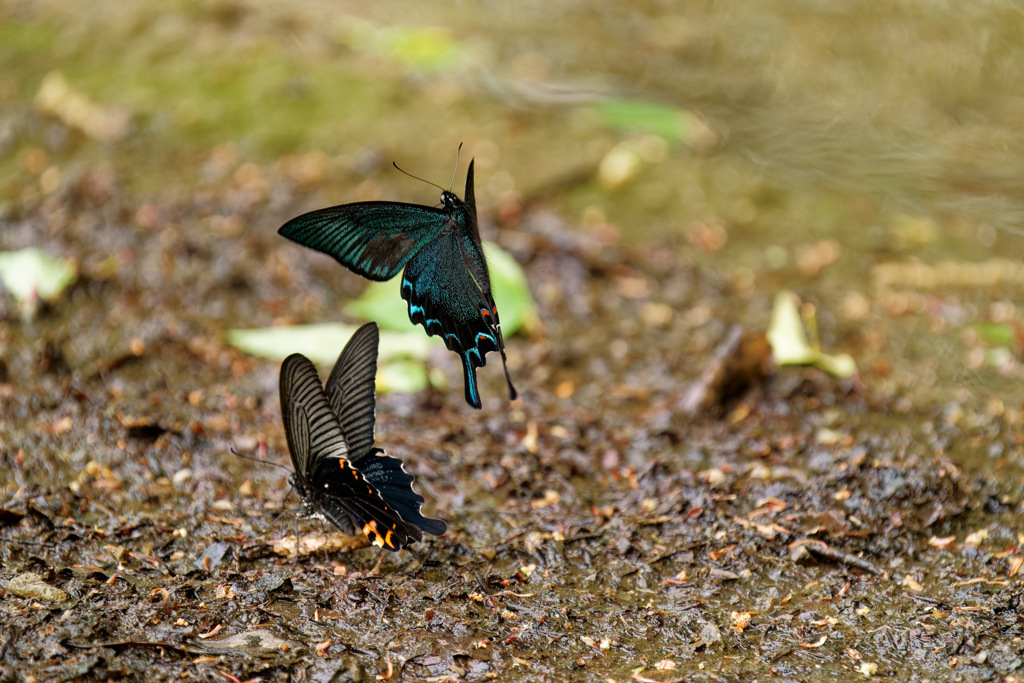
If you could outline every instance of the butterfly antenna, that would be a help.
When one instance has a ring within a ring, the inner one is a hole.
[[[289,510],[283,507],[263,528],[259,530],[253,541],[257,541],[267,535],[271,527]],[[271,461],[245,455],[238,452],[232,447],[228,448],[232,454],[238,457],[256,462],[273,466],[290,471],[287,467]],[[291,485],[282,502],[288,498],[294,489]]]
[[[393,162],[393,166],[398,170],[404,174],[410,177],[421,181],[431,185],[445,192],[444,188],[432,182],[419,177],[412,174],[397,166],[397,162]]]
[[[232,447],[228,448],[232,454],[238,457],[256,462],[274,466],[285,470],[292,471],[287,467],[275,462],[254,457],[245,455],[238,452]]]
[[[461,150],[463,143],[460,142],[457,152],[457,156],[455,168],[453,171],[453,175],[449,190],[450,193],[454,186],[454,182],[457,172]]]

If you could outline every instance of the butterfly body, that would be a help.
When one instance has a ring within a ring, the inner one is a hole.
[[[440,208],[395,202],[361,202],[322,209],[305,214],[289,221],[279,231],[284,237],[331,256],[354,272],[372,280],[389,280],[402,270],[401,295],[407,303],[410,321],[423,326],[428,335],[441,337],[448,348],[460,356],[463,364],[467,403],[477,408],[481,407],[475,370],[486,364],[486,353],[499,350],[505,364],[504,343],[478,228],[475,202],[473,165],[471,161],[468,172],[464,202],[450,191],[442,191]],[[517,398],[506,368],[505,372],[511,399]]]
[[[291,354],[282,364],[280,383],[281,400],[286,436],[295,470],[290,480],[300,495],[307,516],[330,522],[348,535],[364,534],[373,544],[396,551],[408,544],[422,539],[422,532],[440,536],[447,529],[443,521],[424,517],[419,511],[424,499],[411,488],[414,478],[405,471],[402,461],[373,446],[374,412],[374,378],[376,371],[378,332],[375,324],[370,323],[359,329],[342,352],[324,388],[312,363],[300,354]]]

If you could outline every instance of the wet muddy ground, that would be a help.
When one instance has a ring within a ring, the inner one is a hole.
[[[449,533],[395,555],[368,548],[278,557],[273,541],[322,529],[297,518],[298,499],[286,497],[286,472],[234,456],[231,449],[288,464],[276,393],[277,363],[246,357],[219,341],[229,326],[270,324],[286,316],[309,321],[360,284],[325,258],[310,258],[269,230],[200,231],[191,228],[230,205],[236,190],[228,187],[191,204],[133,206],[116,196],[117,179],[88,170],[63,190],[6,222],[5,248],[34,243],[78,257],[83,275],[63,299],[24,321],[10,299],[4,305],[3,462],[3,679],[53,679],[364,680],[391,675],[394,680],[680,680],[791,679],[1012,680],[1021,665],[1019,483],[1020,426],[1012,411],[917,403],[879,391],[863,379],[838,380],[808,367],[742,374],[733,391],[691,411],[688,391],[730,329],[713,311],[726,300],[739,319],[755,319],[769,301],[688,263],[678,252],[577,239],[551,215],[530,213],[514,230],[486,230],[521,260],[538,297],[543,330],[510,338],[510,368],[524,397],[508,406],[494,362],[482,371],[485,409],[478,413],[462,404],[454,358],[437,358],[455,389],[380,398],[377,441],[409,463],[431,514],[448,520]],[[267,224],[265,201],[233,207],[241,225]],[[968,450],[991,460],[993,472],[965,471],[951,455]]]
[[[0,291],[0,680],[677,681],[787,680],[1016,681],[1024,678],[1021,566],[1024,562],[1024,447],[1021,235],[1005,229],[1020,209],[1012,172],[959,174],[972,137],[942,152],[951,175],[915,177],[933,156],[912,150],[887,168],[892,140],[872,138],[870,164],[846,163],[862,139],[846,131],[817,155],[802,123],[772,133],[771,110],[749,106],[746,123],[728,120],[737,102],[759,102],[757,82],[706,68],[718,98],[706,140],[680,145],[601,126],[593,111],[545,109],[538,90],[509,106],[510,92],[471,71],[419,70],[359,51],[304,14],[297,19],[242,4],[100,13],[94,20],[40,3],[20,3],[0,25],[0,251],[34,247],[75,262],[79,277],[64,295],[33,312]],[[465,406],[456,357],[440,351],[429,359],[448,386],[377,398],[377,442],[415,474],[428,516],[445,519],[449,532],[394,555],[326,532],[302,518],[285,470],[237,456],[261,457],[290,468],[278,403],[278,363],[246,355],[224,342],[228,329],[341,320],[340,305],[361,292],[363,280],[275,235],[284,220],[333,200],[436,198],[384,173],[393,158],[417,171],[454,150],[461,137],[477,160],[482,231],[521,263],[537,302],[539,323],[508,338],[509,368],[522,399],[509,404],[497,358],[480,371],[483,411]],[[763,338],[776,292],[798,290],[823,347],[851,353],[859,372],[844,380],[810,367],[772,367]],[[641,70],[668,93],[675,49],[699,49],[686,25],[668,22],[638,62],[615,60],[625,79]],[[118,126],[116,102],[135,112],[121,139],[35,99],[52,69],[66,73],[65,98],[87,93],[105,125]],[[545,74],[535,52],[511,63],[526,83]],[[639,163],[610,186],[604,164],[609,158]],[[851,176],[815,188],[792,179],[851,170]],[[586,59],[587,26],[565,51]],[[764,155],[739,153],[761,131]],[[784,60],[775,66],[792,77],[807,70]],[[911,176],[909,196],[887,173]],[[938,194],[954,208],[921,209]],[[489,58],[463,33],[475,61]],[[768,155],[773,143],[795,158]],[[362,107],[344,109],[352,91]]]

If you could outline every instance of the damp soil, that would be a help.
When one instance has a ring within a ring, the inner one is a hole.
[[[323,132],[342,96],[326,87],[335,70],[295,74],[346,51],[328,40],[296,63],[276,54],[257,10],[229,3],[180,12],[162,25],[160,8],[121,16],[118,2],[111,30],[138,49],[134,59],[74,60],[106,39],[79,16],[30,12],[4,25],[6,77],[0,78],[1,167],[0,250],[35,246],[76,261],[80,277],[64,295],[33,312],[0,295],[0,680],[445,681],[1019,680],[1024,662],[1022,494],[1024,478],[1019,271],[1002,280],[983,269],[998,257],[1024,253],[1020,235],[993,231],[981,213],[907,213],[867,189],[808,188],[762,175],[733,148],[673,152],[617,194],[593,179],[615,135],[593,132],[591,119],[524,107],[499,114],[457,76],[426,76],[359,56],[343,84],[365,95],[364,119],[333,136]],[[290,467],[277,398],[278,363],[246,355],[224,343],[227,329],[339,320],[341,302],[360,294],[363,280],[275,235],[283,221],[336,197],[422,200],[382,181],[394,151],[344,137],[424,144],[410,156],[449,153],[458,142],[423,135],[422,119],[472,132],[466,147],[478,155],[482,231],[521,263],[537,302],[539,324],[507,338],[509,370],[522,398],[509,403],[495,355],[480,374],[483,411],[464,405],[458,361],[448,353],[430,358],[448,388],[377,397],[377,442],[413,472],[428,516],[445,519],[449,532],[393,554],[336,535],[302,516],[286,470],[241,455]],[[143,82],[123,99],[139,113],[131,139],[102,145],[32,106],[31,96],[53,63],[13,61],[53,47],[71,81],[105,102],[120,83]],[[810,367],[774,367],[765,356],[764,334],[776,291],[798,289],[823,347],[851,353],[859,372],[844,380]],[[666,202],[653,235],[645,211],[677,190],[666,178],[703,190],[702,216],[678,217]],[[250,107],[280,93],[297,94],[291,119],[264,121]],[[187,54],[194,34],[231,67],[218,80]],[[522,186],[512,194],[492,184],[506,163]],[[964,190],[1005,209],[997,183]],[[996,344],[975,321],[994,324],[1010,337]],[[285,27],[291,37],[317,34],[313,21]],[[177,100],[171,113],[148,107],[164,97]]]
[[[999,454],[1019,448],[1020,428],[992,406],[918,403],[881,391],[860,377],[839,380],[813,368],[773,369],[754,362],[717,387],[714,364],[734,320],[769,302],[762,296],[737,297],[732,285],[673,251],[578,239],[550,213],[527,214],[515,228],[490,232],[522,263],[538,298],[543,330],[509,338],[509,364],[523,397],[509,405],[494,362],[481,371],[484,411],[464,407],[456,389],[379,397],[378,441],[414,472],[429,515],[445,518],[450,531],[396,554],[354,544],[287,557],[274,553],[276,540],[324,531],[301,517],[283,470],[235,456],[234,451],[288,465],[277,399],[277,363],[244,356],[220,340],[234,324],[273,324],[307,298],[329,303],[361,285],[324,259],[304,268],[306,255],[268,230],[218,234],[190,229],[231,193],[155,208],[167,222],[157,235],[97,172],[84,172],[78,182],[18,217],[7,240],[46,221],[52,240],[87,264],[116,260],[112,270],[86,268],[67,296],[23,321],[15,304],[5,303],[2,455],[6,480],[0,531],[4,680],[110,679],[411,680],[697,680],[850,678],[976,680],[1010,677],[1021,666],[1019,470]],[[959,451],[982,452],[1007,475],[957,465]],[[255,201],[240,219],[255,222],[265,205]],[[437,360],[457,388],[458,367]]]

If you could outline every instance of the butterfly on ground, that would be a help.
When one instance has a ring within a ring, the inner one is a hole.
[[[422,540],[422,532],[440,536],[446,532],[444,521],[424,517],[419,510],[425,500],[411,488],[415,477],[405,472],[402,461],[373,446],[375,415],[375,386],[379,333],[375,322],[360,327],[342,351],[324,387],[313,364],[302,354],[291,354],[282,364],[280,376],[280,396],[286,437],[295,470],[290,481],[300,494],[307,516],[329,521],[349,536],[363,533],[372,544],[396,551],[412,542]]]
[[[321,209],[293,218],[279,229],[279,234],[302,245],[331,256],[345,267],[371,280],[382,281],[391,279],[404,268],[400,294],[407,302],[410,321],[423,326],[429,336],[440,335],[448,349],[459,355],[463,364],[466,401],[474,407],[481,408],[475,369],[486,364],[486,353],[500,351],[511,400],[518,396],[508,373],[503,339],[478,228],[474,191],[474,165],[472,160],[468,168],[464,202],[449,190],[442,190],[440,208],[405,203],[378,201],[353,203]]]

